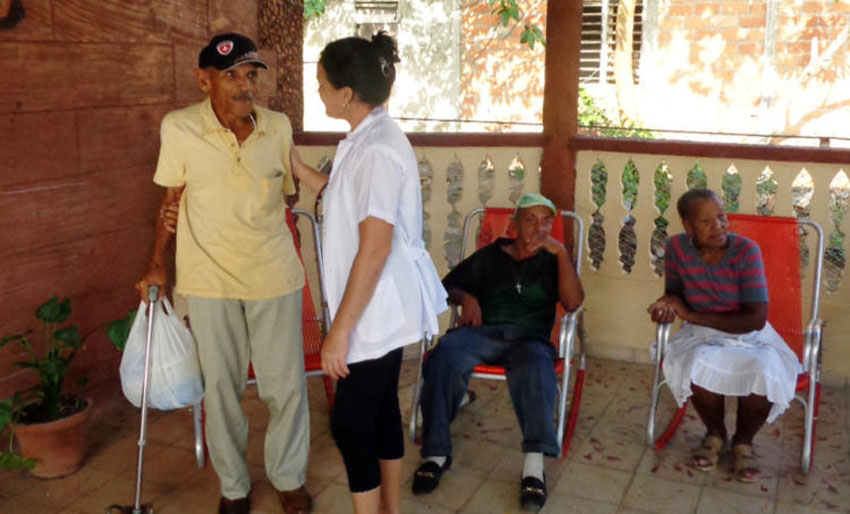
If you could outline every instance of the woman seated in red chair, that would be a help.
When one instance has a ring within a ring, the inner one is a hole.
[[[721,452],[729,442],[734,456],[734,474],[739,481],[752,482],[760,471],[753,450],[753,438],[766,421],[773,422],[789,405],[793,398],[797,376],[801,369],[796,355],[767,321],[768,293],[760,249],[753,241],[728,231],[728,221],[720,198],[709,189],[691,189],[678,200],[677,208],[686,232],[672,237],[665,248],[665,293],[648,308],[653,322],[668,323],[680,317],[684,322],[683,327],[670,341],[663,365],[664,376],[679,406],[689,398],[707,429],[705,437],[693,454],[693,466],[707,472],[716,466]],[[729,441],[724,419],[725,396],[738,396],[735,432]]]

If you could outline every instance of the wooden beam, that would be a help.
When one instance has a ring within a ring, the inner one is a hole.
[[[548,0],[546,29],[547,45],[546,51],[543,114],[543,131],[545,139],[541,169],[541,191],[561,208],[573,210],[575,190],[575,154],[568,142],[577,134],[578,122],[578,78],[581,40],[582,0]]]

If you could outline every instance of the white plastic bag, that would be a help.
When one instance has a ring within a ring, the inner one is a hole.
[[[172,305],[164,296],[160,301],[156,303],[152,331],[150,374],[148,396],[148,405],[159,410],[170,410],[197,404],[203,397],[203,384],[194,340],[188,328],[174,315]],[[147,329],[147,305],[142,301],[126,342],[120,366],[120,376],[124,395],[135,407],[140,407],[143,387]]]

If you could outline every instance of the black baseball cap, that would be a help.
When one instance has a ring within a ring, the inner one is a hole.
[[[268,70],[266,63],[261,60],[256,44],[249,38],[237,33],[227,33],[214,36],[199,54],[198,63],[199,68],[213,67],[222,71],[226,71],[244,63],[252,63]]]

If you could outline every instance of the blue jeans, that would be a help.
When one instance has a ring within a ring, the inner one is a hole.
[[[522,452],[541,452],[550,456],[558,455],[559,449],[554,430],[553,414],[557,393],[557,378],[554,368],[555,351],[550,342],[526,335],[519,327],[508,325],[461,326],[442,337],[424,364],[424,383],[421,401],[423,416],[423,442],[421,450],[422,457],[451,455],[450,424],[456,416],[475,364],[499,365],[505,368],[510,395],[523,435]]]

